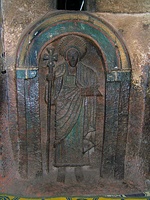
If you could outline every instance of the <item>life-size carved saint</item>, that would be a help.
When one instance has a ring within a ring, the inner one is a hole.
[[[81,167],[86,165],[90,165],[89,154],[90,150],[95,147],[96,118],[97,96],[102,96],[98,88],[98,80],[96,72],[91,67],[86,65],[82,62],[82,58],[85,56],[87,49],[86,43],[82,37],[70,35],[62,38],[59,44],[59,51],[60,55],[64,57],[64,62],[54,68],[54,76],[53,85],[52,100],[53,98],[52,104],[55,105],[55,159],[54,163],[56,167],[58,167],[61,175],[65,173],[65,167],[69,166],[71,167],[75,167],[76,178],[82,181],[82,172]]]

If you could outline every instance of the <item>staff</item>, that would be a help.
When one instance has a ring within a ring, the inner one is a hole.
[[[46,48],[47,52],[48,53],[44,54],[43,59],[45,61],[47,61],[48,73],[46,77],[46,79],[48,82],[48,89],[47,106],[47,132],[46,149],[46,160],[47,168],[47,172],[49,172],[49,163],[50,151],[49,153],[50,149],[50,142],[51,126],[51,111],[52,97],[52,93],[53,79],[54,75],[53,74],[53,67],[55,67],[54,61],[57,61],[58,59],[58,54],[54,54],[54,48]]]

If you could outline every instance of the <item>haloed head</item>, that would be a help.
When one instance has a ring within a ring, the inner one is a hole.
[[[67,50],[69,51],[66,52],[66,60],[71,67],[76,67],[77,63],[79,59],[79,53],[77,49],[75,48],[71,48]]]

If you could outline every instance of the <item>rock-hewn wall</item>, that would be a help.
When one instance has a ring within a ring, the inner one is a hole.
[[[150,56],[149,58],[150,50],[150,13],[140,14],[116,14],[100,13],[95,14],[99,17],[102,17],[115,27],[124,40],[126,45],[129,52],[131,62],[132,70],[132,81],[130,101],[130,112],[129,123],[128,138],[126,160],[126,178],[131,179],[140,184],[144,176],[148,176],[148,168],[146,173],[145,168],[148,164],[147,160],[149,156],[149,151],[141,151],[145,154],[144,158],[140,152],[141,147],[145,149],[145,147],[149,142],[148,138],[149,132],[148,125],[146,131],[144,127],[145,124],[149,124],[147,123],[148,118],[144,118],[144,115],[149,116],[149,109],[146,103],[148,98],[147,91],[148,84],[146,84],[148,80],[148,76],[147,74],[150,67]],[[143,134],[143,127],[145,132]]]
[[[132,1],[128,0],[121,1],[117,0],[96,0],[96,13],[92,13],[99,18],[102,18],[114,27],[122,37],[127,47],[131,61],[132,71],[132,81],[130,103],[130,113],[129,122],[128,139],[126,157],[126,178],[139,184],[143,190],[144,186],[142,187],[144,180],[148,178],[149,174],[149,153],[150,152],[144,148],[150,146],[150,141],[148,135],[150,131],[149,123],[149,117],[150,109],[148,104],[149,98],[149,77],[147,74],[149,70],[150,66],[150,4],[149,0],[136,0]],[[1,83],[3,86],[0,91],[6,96],[0,102],[1,112],[6,113],[1,115],[2,126],[0,128],[1,133],[6,132],[6,138],[3,139],[10,138],[7,134],[8,128],[11,133],[16,138],[17,116],[16,106],[17,107],[16,97],[15,72],[14,74],[15,66],[15,58],[17,46],[21,35],[30,24],[37,20],[48,12],[53,11],[54,5],[54,1],[43,0],[35,1],[25,0],[27,1],[19,0],[11,0],[7,1],[3,0],[2,3],[3,27],[4,43],[5,59],[4,64],[7,74],[5,75],[4,81],[1,77]],[[9,151],[14,144],[6,145],[3,146]],[[15,126],[8,122],[8,115],[11,120]],[[8,96],[8,104],[6,103],[7,99]]]
[[[96,10],[99,12],[105,12],[122,13],[137,13],[150,12],[150,4],[149,0],[131,0],[133,1],[127,0],[97,0],[96,3]]]

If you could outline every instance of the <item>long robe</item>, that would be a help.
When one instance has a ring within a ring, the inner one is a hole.
[[[69,74],[68,69],[68,65],[69,64],[65,63],[57,67],[55,73],[54,92],[56,109],[55,118],[55,127],[56,131],[55,136],[55,145],[56,143],[55,152],[55,166],[59,167],[72,166],[78,166],[89,165],[90,163],[89,157],[84,154],[95,145],[94,140],[96,128],[96,96],[100,95],[97,88],[97,77],[95,72],[90,68],[79,62],[76,67],[76,73],[72,75]],[[93,88],[93,95],[91,96],[82,95],[81,90],[85,88]]]

